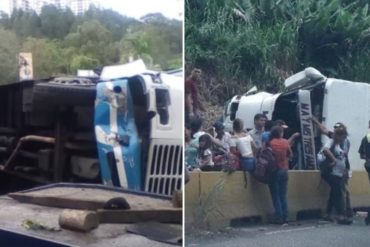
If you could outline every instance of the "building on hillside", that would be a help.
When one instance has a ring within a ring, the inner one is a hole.
[[[15,9],[20,9],[24,11],[29,11],[33,10],[37,12],[36,13],[40,14],[43,6],[51,4],[56,6],[58,8],[63,9],[70,8],[74,14],[79,15],[83,14],[86,10],[87,11],[90,5],[93,4],[97,7],[98,1],[96,0],[9,0],[10,2],[10,8],[11,12]]]
[[[36,13],[40,14],[41,12],[41,10],[44,5],[48,5],[55,4],[54,2],[56,1],[52,0],[33,0],[33,4],[32,8],[36,11]]]
[[[97,5],[97,1],[93,0],[70,0],[69,7],[72,11],[74,14],[79,15],[83,14],[84,12],[88,10],[91,4]]]
[[[15,9],[19,10],[28,11],[32,10],[33,1],[31,0],[10,0],[9,3],[10,8],[11,12]]]

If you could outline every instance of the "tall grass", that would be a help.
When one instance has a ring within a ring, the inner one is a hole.
[[[207,100],[214,101],[219,98],[221,102],[233,95],[243,93],[253,85],[272,92],[282,89],[282,83],[286,77],[308,66],[314,66],[326,75],[362,81],[369,81],[366,55],[370,53],[370,16],[367,1],[363,0],[353,2],[346,0],[282,0],[278,1],[266,0],[187,0],[185,16],[186,61],[193,67],[198,67],[204,70],[208,76],[204,86],[208,88],[218,84],[216,92],[206,96]]]

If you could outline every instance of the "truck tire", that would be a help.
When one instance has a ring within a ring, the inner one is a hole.
[[[57,105],[94,105],[96,94],[96,87],[92,85],[87,86],[75,85],[69,85],[53,83],[39,83],[34,85],[33,92],[33,102],[54,104]]]

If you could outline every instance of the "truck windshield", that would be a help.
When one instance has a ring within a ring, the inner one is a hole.
[[[170,98],[169,93],[167,89],[161,89],[157,88],[155,92],[156,96],[156,103],[157,111],[160,117],[160,123],[163,125],[167,125],[169,122],[169,116],[168,107],[170,104]]]

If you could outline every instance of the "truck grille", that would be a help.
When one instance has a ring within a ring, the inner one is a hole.
[[[171,195],[174,190],[180,190],[182,186],[182,145],[176,144],[175,141],[167,140],[160,140],[154,141],[154,139],[150,148],[147,171],[146,182],[145,187],[145,191],[152,193],[164,195]],[[158,142],[164,142],[162,144]]]

